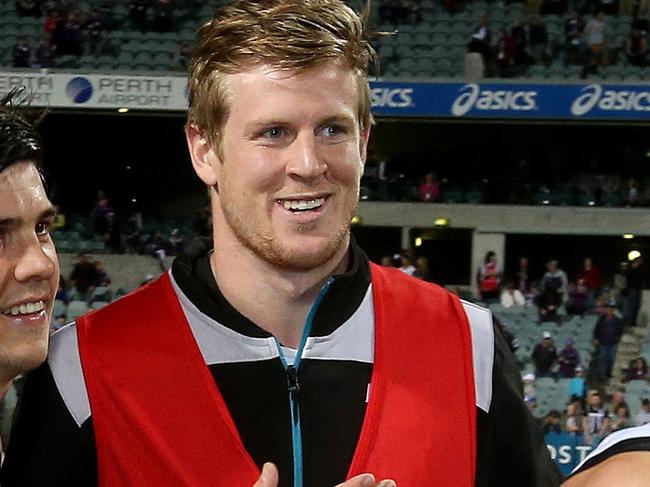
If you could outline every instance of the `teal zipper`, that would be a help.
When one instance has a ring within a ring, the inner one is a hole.
[[[303,487],[303,454],[299,398],[300,386],[298,380],[298,372],[302,357],[303,351],[312,328],[314,318],[318,308],[335,278],[330,277],[321,289],[315,301],[310,310],[304,326],[300,344],[293,365],[288,365],[280,343],[275,337],[275,341],[281,362],[285,370],[289,396],[289,403],[291,416],[292,436],[293,462],[293,483],[294,487]]]

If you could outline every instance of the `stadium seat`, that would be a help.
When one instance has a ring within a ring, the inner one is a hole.
[[[58,318],[62,316],[67,315],[67,306],[65,302],[61,300],[55,300],[53,306],[53,315],[52,315],[54,319]]]
[[[75,320],[79,317],[84,315],[89,311],[89,307],[85,301],[73,300],[68,304],[67,313],[69,320]]]

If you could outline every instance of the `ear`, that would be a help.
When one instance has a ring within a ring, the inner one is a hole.
[[[220,160],[213,150],[209,142],[202,131],[196,125],[188,125],[185,130],[187,143],[194,170],[201,180],[209,187],[215,187],[218,183],[218,175],[220,164]]]

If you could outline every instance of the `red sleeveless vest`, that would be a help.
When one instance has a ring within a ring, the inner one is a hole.
[[[99,487],[252,487],[260,472],[241,442],[234,422],[204,361],[167,275],[104,309],[80,318],[77,324],[80,355],[90,402],[97,447]],[[405,276],[399,271],[371,265],[375,319],[375,355],[369,402],[348,477],[371,471],[378,479],[393,478],[399,487],[469,487],[474,485],[476,448],[476,412],[470,328],[459,300],[439,287]]]

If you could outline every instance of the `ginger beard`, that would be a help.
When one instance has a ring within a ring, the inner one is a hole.
[[[226,223],[240,244],[258,257],[277,268],[290,271],[307,271],[323,265],[333,259],[343,248],[347,248],[349,240],[351,221],[357,211],[358,195],[358,190],[353,201],[349,203],[350,208],[338,229],[333,230],[328,238],[324,239],[320,245],[320,250],[315,252],[307,253],[297,251],[284,244],[271,233],[264,233],[259,231],[261,227],[242,217],[242,213],[238,211],[235,205],[224,200],[223,195],[216,196],[220,201],[220,207]],[[315,229],[317,223],[309,223],[295,227],[296,233],[307,234]]]

